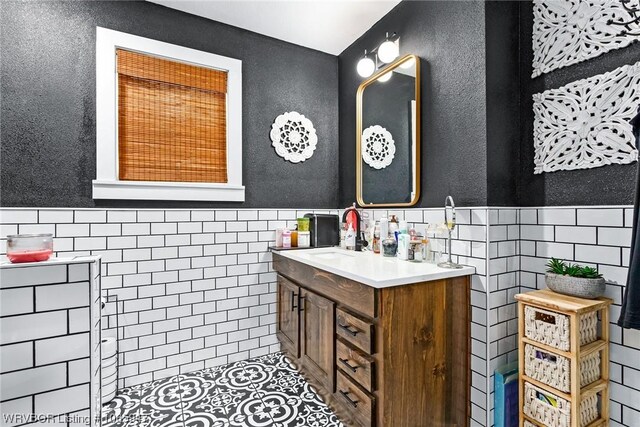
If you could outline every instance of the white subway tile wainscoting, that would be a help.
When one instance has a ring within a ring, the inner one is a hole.
[[[54,233],[54,246],[57,256],[102,256],[102,296],[108,299],[103,314],[103,335],[119,337],[119,389],[271,354],[280,350],[275,335],[275,277],[268,248],[275,240],[274,228],[295,224],[296,218],[314,210],[294,209],[198,209],[191,210],[103,209],[18,209],[0,208],[0,226],[3,234],[48,231]],[[630,207],[457,208],[458,225],[453,234],[454,261],[476,267],[471,293],[471,426],[493,426],[493,370],[517,358],[517,317],[514,294],[544,287],[545,264],[550,256],[596,266],[610,282],[607,293],[614,301],[610,320],[617,321],[627,272],[632,212]],[[611,325],[611,426],[635,426],[640,412],[640,350],[640,334]],[[445,221],[442,208],[396,210],[365,209],[370,219],[395,214],[421,231],[426,224]],[[17,302],[6,310],[30,309],[28,290],[8,288]],[[48,281],[47,275],[33,273],[31,280],[34,286]],[[50,300],[51,312],[56,313],[55,300]],[[341,213],[337,210],[314,211],[318,213]],[[18,369],[30,359],[16,361]],[[53,323],[34,317],[33,322]],[[5,351],[20,351],[17,347]]]
[[[13,426],[44,421],[39,418],[31,418],[32,413],[51,417],[48,422],[67,426],[66,421],[60,424],[65,418],[92,426],[99,426],[101,408],[100,381],[100,336],[101,328],[99,283],[100,279],[100,259],[94,256],[51,260],[38,265],[30,264],[12,264],[7,261],[0,261],[0,405],[3,416],[1,426]]]

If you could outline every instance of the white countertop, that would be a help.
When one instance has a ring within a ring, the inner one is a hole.
[[[376,288],[383,288],[475,274],[475,268],[470,266],[464,266],[460,269],[445,269],[429,263],[418,263],[401,260],[395,257],[385,257],[380,254],[376,254],[370,251],[363,252],[349,251],[335,247],[327,248],[288,250],[274,251],[279,255],[335,274],[367,285]]]
[[[67,257],[52,257],[46,261],[35,262],[19,263],[12,263],[8,260],[6,256],[2,255],[0,258],[0,268],[21,268],[38,266],[42,266],[62,264],[91,263],[98,260],[102,257],[98,255],[87,256]]]

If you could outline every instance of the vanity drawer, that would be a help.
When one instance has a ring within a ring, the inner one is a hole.
[[[336,309],[336,333],[345,340],[368,354],[374,354],[374,343],[373,339],[374,325],[347,312],[340,308]]]
[[[337,370],[336,385],[336,398],[343,403],[345,407],[349,409],[351,414],[354,419],[360,426],[367,427],[372,426],[375,404],[375,398],[371,397],[357,386],[346,376]]]
[[[336,341],[336,365],[369,392],[373,392],[375,388],[374,369],[374,362],[369,360],[369,358],[363,355],[357,350],[353,349],[338,338]]]

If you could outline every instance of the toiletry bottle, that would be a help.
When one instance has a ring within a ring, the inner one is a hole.
[[[409,260],[409,246],[410,236],[407,234],[398,234],[398,240],[397,255],[399,259],[404,260]]]
[[[350,223],[347,231],[345,237],[345,241],[346,249],[349,250],[355,250],[356,248],[356,232],[353,227],[353,224]]]
[[[372,246],[373,250],[374,253],[379,254],[380,252],[380,247],[381,243],[380,238],[380,229],[379,225],[376,225],[374,230],[374,234]]]
[[[399,230],[400,234],[408,234],[408,223],[404,220],[400,220],[399,223],[398,232]]]
[[[390,219],[389,220],[388,227],[389,235],[394,236],[395,232],[399,230],[399,224],[396,215],[391,215]]]
[[[281,248],[283,245],[282,239],[283,229],[281,228],[277,228],[276,231],[276,247]]]
[[[292,248],[291,247],[291,232],[289,229],[285,228],[282,233],[282,247],[286,249]]]
[[[340,248],[345,249],[346,249],[346,223],[343,223],[340,229]]]
[[[381,242],[388,238],[389,234],[388,219],[386,218],[381,218],[379,221],[380,240]]]

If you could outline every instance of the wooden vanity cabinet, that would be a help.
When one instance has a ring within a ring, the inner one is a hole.
[[[299,314],[299,296],[300,288],[294,283],[278,275],[277,292],[277,336],[280,342],[282,350],[297,358],[300,356],[300,348],[299,331],[300,327]]]
[[[469,276],[377,289],[282,256],[274,252],[273,263],[278,275],[277,334],[282,350],[288,353],[302,373],[346,425],[362,427],[379,426],[399,427],[440,426],[467,426],[469,422],[470,398],[470,331]]]

